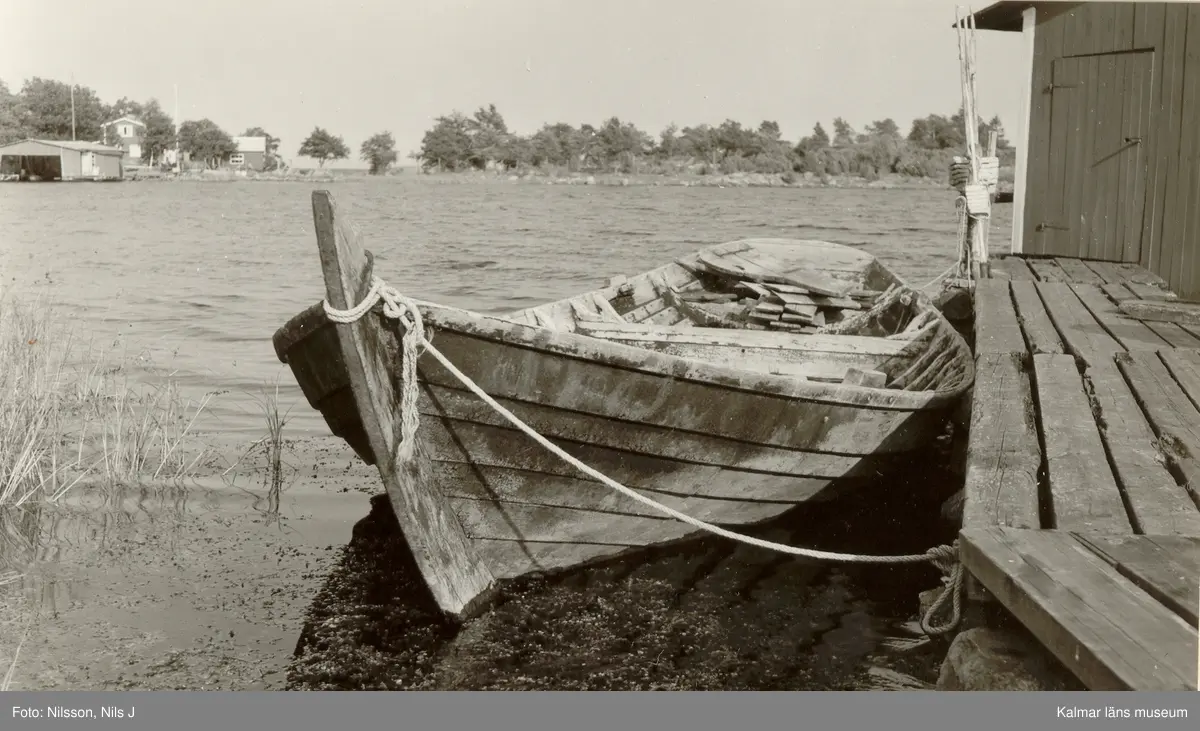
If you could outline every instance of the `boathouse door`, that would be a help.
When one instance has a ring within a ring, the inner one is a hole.
[[[1034,224],[1038,253],[1122,262],[1139,262],[1146,194],[1147,160],[1152,96],[1153,50],[1065,57],[1053,60],[1051,83],[1046,90],[1050,103],[1050,135],[1047,164],[1048,177],[1042,219]]]

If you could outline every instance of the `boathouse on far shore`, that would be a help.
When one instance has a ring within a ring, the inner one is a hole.
[[[974,14],[977,29],[1022,32],[1022,60],[1016,71],[1029,83],[1014,143],[1017,149],[1014,187],[1012,248],[1014,253],[1137,263],[1162,277],[1181,298],[1200,299],[1200,3],[1142,2],[1022,2],[1003,0]]]
[[[93,142],[25,139],[0,146],[0,176],[21,175],[22,171],[28,176],[35,176],[44,181],[60,180],[64,181],[81,180],[120,180],[123,176],[122,158],[125,152],[120,148],[107,146]]]

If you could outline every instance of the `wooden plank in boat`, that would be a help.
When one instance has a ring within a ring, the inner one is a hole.
[[[1193,626],[1200,624],[1200,536],[1151,535],[1111,536],[1077,535],[1076,539],[1093,551],[1122,574]]]
[[[1058,257],[1055,261],[1069,279],[1069,283],[1100,286],[1106,282],[1080,259]]]
[[[764,285],[773,292],[776,297],[786,304],[795,305],[816,306],[821,308],[858,310],[863,308],[859,303],[848,297],[828,297],[820,295],[779,291],[774,291],[779,285]],[[789,289],[800,289],[795,286]]]
[[[1141,322],[1120,317],[1116,304],[1097,285],[1070,284],[1071,288],[1096,319],[1126,350],[1156,350],[1164,347],[1165,341]]]
[[[1034,356],[1036,385],[1045,446],[1050,495],[1055,527],[1064,530],[1084,530],[1113,533],[1130,531],[1131,527],[1117,483],[1108,462],[1103,443],[1075,359],[1068,355],[1040,354]]]
[[[778,318],[783,322],[795,323],[803,325],[808,325],[813,323],[813,319],[816,313],[816,309],[814,307],[810,312],[804,313],[792,310],[787,310]]]
[[[365,430],[384,485],[394,506],[397,520],[437,604],[445,613],[461,619],[471,615],[484,603],[494,586],[494,577],[484,566],[449,502],[428,484],[429,465],[418,449],[414,458],[399,466],[392,460],[400,439],[397,407],[400,395],[393,388],[390,370],[392,362],[385,339],[396,337],[380,326],[377,317],[367,316],[352,324],[338,324],[337,329],[343,358]],[[337,309],[347,309],[358,304],[369,290],[373,259],[360,247],[355,229],[339,216],[333,197],[328,191],[314,191],[312,197],[313,213],[328,302]]]
[[[1016,311],[1030,350],[1034,353],[1064,353],[1062,342],[1048,315],[1032,280],[1015,280],[1011,282],[1012,295],[1016,305]]]
[[[1200,514],[1183,487],[1179,486],[1165,464],[1165,458],[1158,449],[1155,437],[1130,387],[1113,362],[1104,362],[1088,368],[1085,375],[1091,387],[1092,397],[1099,412],[1098,421],[1119,482],[1123,488],[1138,532],[1161,534],[1200,534]]]
[[[1010,292],[1010,282],[1006,280],[984,279],[977,282],[975,293],[976,303],[976,348],[978,353],[1026,353],[1026,346]]]
[[[1148,320],[1170,322],[1186,326],[1200,326],[1200,303],[1188,302],[1176,302],[1137,300],[1128,300],[1120,303],[1120,311],[1128,317],[1140,320]]]
[[[1132,582],[1120,575],[1069,532],[988,527],[963,529],[959,548],[964,565],[1033,635],[1092,690],[1196,690],[1197,632],[1193,627]]]
[[[800,323],[787,322],[780,320],[766,322],[768,328],[783,331],[797,333],[815,333],[818,329],[813,326]]]
[[[757,283],[749,281],[740,281],[737,286],[738,289],[751,293],[757,298],[762,299],[767,299],[772,296],[772,292],[761,285]]]
[[[476,539],[472,541],[478,546],[481,554],[485,556],[491,571],[499,579],[517,578],[533,572],[544,572],[549,573],[566,569],[576,570],[592,563],[610,560],[619,555],[634,550],[626,546],[601,544],[562,543]]]
[[[712,271],[744,280],[751,280],[761,283],[767,282],[789,284],[804,288],[814,293],[830,296],[841,296],[845,288],[840,286],[833,280],[813,272],[804,272],[802,277],[794,272],[786,275],[765,268],[758,264],[739,259],[740,255],[732,254],[719,257],[701,251],[698,259]]]
[[[508,503],[499,505],[493,501],[458,498],[449,498],[469,537],[497,540],[513,540],[573,543],[604,543],[631,546],[644,546],[679,538],[697,530],[693,527],[673,519],[610,513],[549,506]]]
[[[1062,338],[1066,350],[1090,365],[1111,359],[1115,353],[1124,352],[1124,347],[1109,334],[1084,305],[1068,284],[1057,282],[1037,282],[1036,287],[1044,302],[1048,314]]]
[[[776,334],[719,328],[691,328],[683,329],[644,325],[593,324],[589,323],[580,325],[580,331],[594,337],[635,340],[660,340],[666,342],[723,345],[727,346],[808,350],[815,353],[822,352],[852,353],[878,355],[898,355],[911,345],[906,341],[863,336],[843,335],[829,335],[799,339],[786,338]]]
[[[1021,354],[983,353],[978,356],[971,411],[964,496],[963,525],[967,527],[998,525],[1019,528],[1040,528],[1038,481],[1041,457],[1030,376],[1024,369]]]
[[[866,370],[852,367],[847,370],[843,382],[849,385],[857,385],[874,388],[883,388],[887,381],[887,375],[882,372],[874,370]]]
[[[784,313],[784,306],[770,303],[761,303],[755,306],[754,311],[763,314],[771,314],[778,315]]]
[[[1155,352],[1137,352],[1118,355],[1117,363],[1129,382],[1156,435],[1170,458],[1191,485],[1200,485],[1200,414]]]
[[[737,295],[732,293],[724,293],[701,291],[696,292],[677,292],[676,295],[684,301],[691,302],[699,302],[703,303],[710,302],[728,302],[737,300]]]

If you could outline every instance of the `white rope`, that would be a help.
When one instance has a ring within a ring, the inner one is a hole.
[[[634,491],[580,461],[535,431],[482,390],[473,380],[458,369],[425,337],[423,324],[417,303],[374,276],[371,287],[361,303],[348,310],[337,310],[324,301],[324,310],[331,321],[344,324],[354,323],[382,300],[384,316],[398,321],[403,325],[402,348],[401,440],[393,460],[401,462],[411,458],[418,420],[416,362],[422,350],[432,355],[465,386],[511,424],[549,451],[585,474],[636,501],[700,530],[745,544],[790,555],[842,563],[907,564],[930,562],[944,573],[946,585],[943,592],[921,619],[922,630],[931,635],[948,633],[957,625],[961,615],[961,591],[963,580],[963,569],[957,558],[957,542],[932,548],[922,554],[888,556],[836,553],[791,546],[733,532],[690,516]],[[933,618],[947,600],[952,598],[951,614],[946,623],[934,625]]]

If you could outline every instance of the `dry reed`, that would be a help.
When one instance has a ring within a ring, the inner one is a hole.
[[[0,302],[0,506],[18,506],[33,500],[56,501],[78,484],[89,483],[110,487],[177,480],[187,476],[210,451],[195,438],[195,423],[208,404],[208,395],[197,403],[183,398],[174,380],[168,376],[153,384],[132,378],[129,355],[77,341],[73,325],[41,302],[23,303],[11,300]]]

